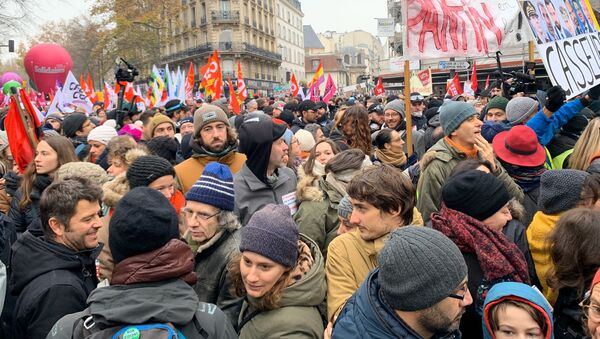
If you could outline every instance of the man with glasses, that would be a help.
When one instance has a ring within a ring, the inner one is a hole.
[[[234,212],[234,187],[232,174],[228,166],[215,162],[207,163],[201,176],[186,194],[186,203],[183,214],[187,228],[185,238],[195,255],[194,269],[198,276],[198,280],[194,287],[200,301],[215,304],[221,308],[226,301],[233,299],[229,292],[231,283],[227,277],[227,265],[232,255],[236,253],[240,243],[239,230],[241,226]],[[233,316],[231,320],[236,323],[237,319]]]
[[[303,100],[298,106],[298,111],[300,112],[300,116],[293,121],[291,129],[294,134],[300,129],[304,129],[307,124],[313,123],[317,123],[317,105],[313,101],[309,100]]]
[[[428,227],[406,226],[393,231],[377,258],[380,267],[370,273],[358,290],[347,302],[337,320],[333,329],[332,338],[460,338],[459,324],[467,306],[474,302],[467,286],[467,266],[459,249],[453,242],[441,233]]]
[[[424,98],[419,92],[415,92],[410,94],[411,105],[412,125],[417,130],[421,130],[427,128],[427,119],[423,113],[425,109]]]

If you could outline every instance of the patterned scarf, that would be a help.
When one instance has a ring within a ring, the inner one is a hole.
[[[541,175],[547,170],[544,165],[536,167],[520,167],[509,164],[500,160],[501,163],[511,178],[526,192],[528,192],[537,188],[540,186]]]
[[[309,272],[312,267],[314,263],[314,259],[311,253],[310,248],[307,244],[300,240],[298,242],[298,261],[291,274],[291,279],[288,285],[289,286],[302,279],[303,276]]]
[[[497,231],[488,227],[480,221],[460,212],[448,208],[443,204],[439,213],[434,213],[431,220],[433,228],[441,232],[453,241],[463,253],[475,253],[479,263],[485,279],[490,282],[504,277],[516,282],[530,283],[527,264],[522,253],[516,245],[508,240],[501,231]]]

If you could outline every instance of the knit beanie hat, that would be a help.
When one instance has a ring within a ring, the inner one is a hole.
[[[154,135],[154,131],[157,126],[163,123],[171,123],[174,131],[176,127],[175,124],[172,119],[167,116],[163,114],[158,113],[153,116],[148,125],[148,129],[145,129],[144,134],[146,138],[146,140],[150,140]]]
[[[109,245],[113,259],[117,263],[132,256],[149,252],[158,249],[171,240],[179,238],[178,216],[168,200],[162,193],[147,187],[138,187],[131,190],[123,196],[117,204],[109,224]]]
[[[574,208],[579,201],[585,178],[587,177],[588,173],[584,171],[568,169],[561,169],[559,170],[548,170],[543,173],[540,180],[540,194],[538,200],[538,206],[539,210],[546,214],[556,214]]]
[[[440,232],[429,227],[413,226],[405,226],[399,228],[391,233],[390,237],[379,254],[378,258],[379,268],[379,280],[381,288],[381,294],[386,303],[395,310],[408,311],[414,311],[426,309],[448,297],[467,277],[467,266],[459,249],[452,241]]]
[[[315,141],[313,135],[309,132],[303,129],[299,129],[294,135],[300,143],[300,147],[301,151],[305,152],[309,152],[314,147],[316,142]]]
[[[561,129],[565,132],[574,134],[579,135],[584,131],[588,124],[588,120],[583,114],[579,113],[578,113],[569,120],[568,121],[565,125],[563,125]]]
[[[517,125],[522,123],[538,111],[539,106],[537,101],[531,98],[527,97],[515,97],[509,101],[506,107],[507,120],[513,125]]]
[[[166,136],[159,137],[155,137],[148,141],[146,145],[151,154],[156,155],[166,160],[172,164],[176,163],[177,153],[179,149],[179,142],[174,138]]]
[[[85,114],[81,113],[74,113],[65,117],[62,124],[62,129],[64,134],[67,138],[71,138],[76,135],[76,131],[80,129],[88,118]]]
[[[57,172],[57,179],[62,179],[68,177],[82,177],[88,179],[93,183],[99,186],[101,186],[105,183],[110,179],[108,175],[104,169],[97,164],[86,162],[76,161],[78,162],[72,162],[66,163],[60,166]]]
[[[141,139],[143,131],[141,127],[140,127],[135,124],[128,124],[124,126],[118,131],[118,135],[128,135],[134,138],[135,142],[139,142]]]
[[[186,124],[187,123],[193,124],[194,121],[193,117],[185,117],[179,120],[178,120],[176,124],[178,129],[180,129],[182,125]]]
[[[487,106],[487,109],[496,108],[506,111],[506,107],[509,101],[507,98],[500,96],[496,96],[490,100]]]
[[[199,135],[201,129],[206,125],[213,122],[223,122],[226,126],[230,126],[228,118],[225,112],[220,108],[214,105],[208,104],[204,104],[194,112],[194,135],[197,136]]]
[[[509,193],[502,182],[493,175],[477,170],[470,170],[458,174],[448,179],[442,190],[442,200],[448,208],[464,213],[478,220],[483,221],[497,212],[509,202],[510,198]]]
[[[440,122],[445,136],[449,136],[453,132],[466,120],[477,113],[474,107],[466,102],[458,101],[447,101],[439,108]]]
[[[157,179],[164,176],[169,175],[175,176],[175,172],[173,166],[166,160],[158,156],[152,155],[138,157],[131,165],[126,172],[126,177],[129,183],[131,189],[142,186],[145,187],[147,186]]]
[[[292,138],[293,138],[294,134],[290,129],[286,129],[286,130],[283,135],[284,140],[288,146],[289,147],[290,147]]]
[[[116,130],[112,127],[101,125],[91,130],[87,137],[87,141],[97,141],[105,145],[107,145],[110,140],[118,135]]]
[[[286,267],[290,268],[295,266],[298,258],[298,244],[299,234],[298,227],[292,218],[289,207],[285,205],[269,204],[253,214],[246,226],[242,228],[241,242],[239,248],[240,252],[249,251],[261,255]]]
[[[345,219],[349,219],[351,215],[353,210],[353,206],[349,200],[349,196],[345,195],[340,201],[338,205],[338,212],[337,210],[338,216],[339,216]]]
[[[405,106],[403,101],[399,99],[396,99],[386,104],[384,108],[384,113],[388,110],[393,110],[399,113],[403,120],[406,116],[405,110]]]
[[[223,210],[234,211],[234,189],[232,173],[228,166],[215,162],[211,162],[206,165],[202,174],[196,183],[190,188],[185,197],[187,201],[194,201],[199,202],[216,207]]]

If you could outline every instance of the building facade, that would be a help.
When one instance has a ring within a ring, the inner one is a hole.
[[[304,79],[305,75],[304,64],[304,47],[303,26],[302,22],[303,16],[300,1],[296,0],[278,0],[276,4],[276,44],[279,52],[282,56],[282,62],[279,68],[278,76],[277,80],[281,83],[289,83],[292,74],[295,74],[297,79]]]
[[[169,35],[168,43],[162,46],[161,56],[162,66],[169,63],[169,68],[173,69],[179,66],[186,70],[191,62],[194,66],[197,84],[200,80],[199,70],[205,63],[214,50],[218,50],[224,80],[237,77],[237,61],[241,63],[242,71],[248,91],[264,94],[272,89],[279,81],[279,67],[282,61],[282,57],[277,48],[276,35],[276,0],[251,0],[247,1],[231,0],[182,0],[181,12],[174,19],[168,20],[165,34]]]

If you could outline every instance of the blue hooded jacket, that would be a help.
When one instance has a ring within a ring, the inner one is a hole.
[[[420,335],[415,332],[397,316],[393,309],[382,300],[380,294],[380,284],[378,278],[379,268],[377,268],[370,273],[354,295],[349,299],[335,322],[332,335],[332,339],[337,339],[360,338],[364,339],[371,338],[382,338],[423,339]],[[440,339],[457,339],[461,338],[460,332],[457,330],[452,332],[433,336],[433,338]]]
[[[547,330],[543,337],[546,339],[554,339],[553,328],[553,318],[551,306],[541,293],[530,286],[522,283],[512,282],[503,282],[495,285],[490,289],[485,300],[484,304],[482,321],[483,333],[485,339],[495,339],[489,323],[490,311],[493,306],[506,300],[513,300],[526,303],[544,314],[547,325]]]

